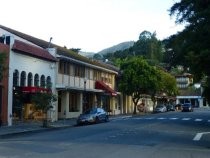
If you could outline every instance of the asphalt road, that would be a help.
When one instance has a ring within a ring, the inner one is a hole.
[[[152,114],[143,116],[139,116],[122,118],[118,118],[107,123],[75,127],[60,130],[20,136],[16,138],[6,139],[0,140],[0,158],[38,158],[36,157],[45,158],[63,158],[67,157],[80,158],[94,158],[98,157],[103,158],[177,158],[209,158],[210,152],[210,126],[210,111],[196,111],[192,112],[170,112],[158,114]]]

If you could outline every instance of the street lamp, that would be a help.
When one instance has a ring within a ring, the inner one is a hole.
[[[84,86],[83,99],[83,113],[85,111],[87,107],[86,106],[86,86],[87,80],[88,79],[84,78]]]
[[[198,97],[200,98],[197,99],[198,103],[198,106],[203,106],[200,104],[203,104],[202,97],[202,88],[201,83],[195,83],[194,86],[196,90],[196,92],[200,93],[198,94],[199,96]]]

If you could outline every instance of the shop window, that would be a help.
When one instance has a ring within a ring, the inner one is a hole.
[[[69,96],[69,112],[78,112],[79,111],[78,104],[78,98],[76,97],[78,97],[77,93],[70,93]]]

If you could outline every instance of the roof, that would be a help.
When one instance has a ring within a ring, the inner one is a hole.
[[[45,60],[54,61],[54,62],[57,61],[56,58],[51,55],[47,50],[40,48],[36,46],[34,46],[30,44],[17,40],[15,40],[13,45],[12,50],[20,52],[27,55],[40,58]]]
[[[62,55],[73,58],[77,60],[81,61],[98,66],[108,69],[113,69],[105,64],[100,63],[96,61],[93,61],[85,57],[78,54],[79,53],[73,52],[73,51],[57,45],[52,43],[50,45],[51,48],[57,48],[57,53],[58,55]],[[0,29],[1,28],[15,35],[39,46],[43,48],[44,49],[49,48],[49,42],[42,40],[32,36],[26,34],[12,29],[4,26],[0,25]],[[115,69],[114,71],[116,71]]]
[[[194,76],[192,74],[188,73],[182,73],[184,74],[175,75],[175,77],[185,77],[192,78]]]
[[[201,96],[201,91],[202,90],[198,89],[186,88],[188,89],[179,90],[179,95],[177,96]]]

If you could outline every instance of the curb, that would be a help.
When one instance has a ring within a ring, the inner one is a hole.
[[[50,131],[53,131],[61,129],[69,128],[75,126],[73,125],[66,125],[64,126],[51,126],[47,128],[43,128],[32,130],[28,130],[16,132],[7,133],[3,134],[0,134],[0,139],[4,139],[16,137],[24,135],[39,133]]]

